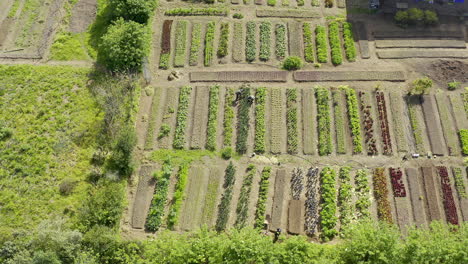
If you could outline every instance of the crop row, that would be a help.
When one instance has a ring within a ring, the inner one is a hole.
[[[407,143],[403,123],[404,125],[403,119],[404,115],[403,110],[404,103],[399,93],[392,92],[389,96],[390,100],[390,104],[393,124],[394,128],[395,138],[399,152],[406,152],[408,148],[408,144]]]
[[[383,142],[383,153],[386,155],[391,155],[392,153],[392,147],[390,135],[390,129],[388,121],[387,110],[387,108],[384,93],[380,91],[376,91],[376,97],[379,117],[381,134]]]
[[[195,23],[193,25],[191,39],[190,55],[189,60],[189,65],[191,66],[195,66],[198,64],[198,60],[200,51],[201,43],[201,23]]]
[[[271,89],[271,133],[270,140],[271,138],[271,143],[270,147],[273,154],[277,154],[281,153],[282,149],[281,147],[283,138],[282,129],[284,127],[284,123],[282,112],[283,107],[282,94],[282,90],[277,88]]]
[[[318,63],[326,63],[328,60],[327,35],[325,29],[326,28],[320,25],[317,25],[316,30],[315,28],[316,39],[317,59]]]
[[[335,65],[339,65],[342,64],[342,54],[340,36],[339,23],[335,21],[334,21],[329,24],[329,37],[331,52],[332,63]]]
[[[156,122],[158,111],[161,92],[161,88],[155,88],[154,90],[154,94],[152,100],[149,118],[147,133],[146,132],[145,147],[144,145],[145,150],[150,150],[153,148],[154,144],[154,139],[156,127]]]
[[[463,129],[459,130],[459,135],[462,148],[462,151],[464,155],[468,155],[468,129]]]
[[[468,89],[465,88],[465,91],[463,93],[463,103],[465,111],[467,117],[468,119]]]
[[[180,89],[179,100],[178,110],[176,120],[177,120],[176,124],[175,133],[173,144],[173,149],[183,149],[186,142],[185,136],[185,132],[187,124],[188,111],[189,107],[190,100],[190,96],[192,88],[189,86],[185,86]]]
[[[229,87],[226,91],[224,109],[223,133],[224,138],[223,139],[223,147],[231,147],[232,143],[233,132],[234,112],[234,108],[233,104],[234,98],[234,89]]]
[[[262,22],[260,25],[260,50],[259,57],[261,61],[268,61],[270,57],[271,43],[271,23],[269,22]]]
[[[462,170],[459,168],[453,168],[453,173],[454,177],[455,187],[459,196],[460,199],[468,198],[468,196],[466,192],[465,185],[463,178]]]
[[[219,101],[219,87],[220,86],[217,85],[210,87],[209,98],[209,106],[208,117],[207,132],[206,145],[206,149],[213,151],[216,150],[217,134],[217,121]]]
[[[263,227],[265,220],[266,205],[268,194],[269,185],[270,181],[269,180],[271,173],[271,167],[264,167],[264,168],[261,174],[261,177],[259,185],[259,192],[256,211],[255,216],[255,228],[263,228]]]
[[[279,59],[283,59],[286,55],[286,28],[284,24],[277,24],[275,28],[276,48],[275,50],[276,56]]]
[[[230,32],[230,28],[229,23],[226,22],[221,24],[219,44],[217,54],[219,58],[224,57],[228,55],[229,37]]]
[[[443,166],[438,166],[437,169],[439,175],[441,179],[441,180],[443,199],[444,208],[446,213],[447,220],[450,224],[457,225],[459,224],[458,215],[453,196],[453,194],[448,173],[447,168]]]
[[[184,20],[182,20],[177,22],[176,28],[175,43],[175,51],[174,66],[177,67],[184,67],[185,63],[186,53],[186,44],[187,28],[188,22]]]
[[[359,112],[358,101],[357,95],[355,90],[345,86],[341,88],[344,89],[346,94],[346,99],[347,103],[348,113],[353,144],[353,153],[362,153],[362,142],[361,129]]]
[[[267,92],[266,88],[262,87],[256,89],[256,95],[255,102],[256,100],[255,111],[255,128],[254,151],[256,153],[264,153],[266,149],[265,145],[266,143],[265,135],[266,131],[265,114],[265,109]]]
[[[346,56],[348,61],[353,62],[355,61],[356,57],[356,48],[354,42],[354,38],[351,23],[347,22],[343,22],[343,39]]]
[[[299,200],[301,196],[302,191],[304,186],[303,185],[303,181],[304,177],[303,175],[304,173],[302,169],[300,168],[294,168],[292,172],[291,183],[291,192],[293,200]]]
[[[422,131],[418,118],[417,108],[417,104],[415,102],[411,102],[412,100],[410,97],[408,100],[408,111],[411,125],[415,142],[416,148],[416,150],[420,153],[424,152],[423,141],[422,135]],[[468,154],[468,150],[467,148],[467,152]]]
[[[240,22],[236,22],[235,24],[234,22],[234,27],[233,46],[233,53],[232,57],[234,62],[241,62],[243,59],[242,54],[243,38],[243,30],[244,32],[243,24]]]
[[[170,52],[171,48],[171,32],[173,21],[174,20],[165,20],[163,24],[162,38],[161,41],[161,50],[160,55],[159,68],[164,69],[168,69],[169,65]]]
[[[361,169],[357,171],[354,182],[355,182],[355,190],[357,195],[357,199],[355,205],[356,210],[358,218],[370,218],[370,210],[369,210],[371,202],[370,197],[370,191],[369,182],[366,170]]]
[[[171,208],[170,208],[167,220],[167,225],[169,229],[173,229],[177,225],[179,218],[179,213],[182,203],[185,198],[185,194],[184,194],[188,176],[188,166],[189,165],[185,164],[179,167],[179,171],[177,177],[177,182],[175,188],[173,199],[171,202]]]
[[[164,14],[167,16],[225,16],[228,14],[227,10],[223,9],[213,8],[172,8],[174,9],[170,9],[166,10]]]
[[[351,221],[353,213],[352,198],[352,194],[353,188],[351,184],[350,167],[346,166],[347,167],[341,167],[339,173],[340,186],[338,194],[338,203],[340,210],[340,225],[342,231]]]
[[[319,134],[318,140],[318,144],[319,154],[320,156],[331,154],[333,146],[332,145],[331,129],[330,110],[329,102],[330,98],[330,94],[328,90],[321,87],[316,87],[317,112],[318,135]]]
[[[453,129],[453,124],[454,124],[453,120],[452,115],[449,108],[450,106],[448,102],[445,94],[439,93],[441,94],[436,94],[436,98],[437,102],[442,129],[447,143],[449,154],[455,156],[460,154],[459,147],[459,143],[458,136],[455,129]]]
[[[304,225],[305,229],[305,233],[310,236],[314,234],[318,221],[318,214],[319,202],[320,198],[318,188],[319,190],[319,185],[318,168],[309,168],[309,169],[306,175],[307,179],[306,188],[305,215],[305,220]]]
[[[237,228],[241,228],[245,227],[248,215],[248,208],[250,195],[252,187],[253,178],[255,175],[256,169],[254,165],[250,164],[247,169],[245,177],[244,177],[238,201],[236,211],[237,215],[235,225]]]
[[[310,23],[304,23],[303,26],[304,47],[304,51],[305,61],[308,62],[313,63],[314,61],[314,48],[313,41],[312,28]]]
[[[224,192],[221,199],[220,203],[218,207],[218,215],[216,223],[215,228],[218,232],[226,229],[226,226],[229,219],[230,211],[230,206],[232,198],[233,192],[233,188],[235,181],[235,177],[236,169],[231,162],[227,167],[225,171],[225,176],[223,186]]]
[[[287,89],[286,94],[287,92],[287,120],[286,118],[287,124],[287,150],[289,154],[294,154],[298,152],[298,127],[297,122],[298,124],[297,111],[298,110],[297,103],[297,89]]]
[[[371,112],[372,114],[372,108],[370,102],[370,95],[364,92],[360,91],[359,96],[361,100],[361,111],[363,115],[363,120],[362,120],[364,128],[365,143],[367,147],[367,154],[370,155],[376,155],[377,153],[377,147],[376,140],[374,137],[374,122]]]
[[[162,171],[155,173],[156,184],[153,196],[145,224],[145,228],[149,231],[156,232],[160,227],[162,223],[162,219],[164,214],[164,208],[167,200],[168,190],[170,179],[172,172],[172,166],[169,160],[163,163]]]
[[[345,124],[342,100],[342,95],[340,91],[338,90],[333,90],[332,93],[334,112],[334,118],[336,134],[337,153],[340,154],[344,154],[346,153],[345,142],[345,129],[344,122]]]
[[[377,204],[377,211],[379,219],[385,221],[389,223],[393,223],[391,211],[390,203],[388,199],[388,189],[387,184],[384,173],[384,168],[376,168],[373,175],[374,189],[374,194]]]
[[[237,139],[236,144],[236,151],[240,154],[246,153],[247,149],[247,140],[249,128],[249,123],[250,117],[249,112],[251,103],[249,101],[250,91],[250,87],[246,86],[242,86],[241,91],[241,96],[238,111]]]
[[[254,22],[247,22],[247,26],[245,48],[245,52],[246,60],[247,62],[251,62],[255,60],[256,56],[256,23]]]
[[[204,66],[210,66],[212,63],[214,48],[214,43],[215,31],[216,23],[212,21],[207,24],[205,36],[205,41],[204,60]]]
[[[391,168],[389,169],[390,173],[390,177],[393,190],[394,197],[406,197],[406,191],[405,186],[403,180],[403,173],[401,169],[399,168]]]
[[[337,212],[336,189],[336,174],[334,170],[330,167],[326,167],[322,169],[320,174],[321,182],[321,198],[320,222],[322,234],[322,238],[326,241],[331,240],[337,234],[337,230],[335,228],[337,223],[336,210]]]

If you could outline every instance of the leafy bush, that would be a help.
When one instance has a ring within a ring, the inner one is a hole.
[[[171,128],[168,124],[164,123],[163,123],[160,128],[159,134],[158,135],[158,139],[161,139],[169,135]]]
[[[256,170],[255,166],[251,163],[247,168],[246,173],[247,173],[244,177],[237,204],[236,212],[236,216],[235,227],[237,228],[241,228],[245,227],[247,220],[248,215],[248,211],[249,199],[252,187],[253,177],[255,176]]]
[[[256,56],[256,23],[254,22],[248,22],[247,25],[246,41],[245,50],[246,58],[247,62],[251,62],[255,60]]]
[[[232,198],[233,187],[235,182],[235,177],[236,169],[231,161],[225,171],[225,176],[223,185],[224,191],[220,203],[218,207],[218,215],[216,223],[215,228],[218,232],[226,229],[227,221],[229,220],[230,210],[230,206]]]
[[[291,71],[298,70],[302,68],[303,66],[303,62],[300,57],[295,56],[292,56],[288,57],[284,60],[282,65],[283,69]]]
[[[234,115],[234,109],[233,105],[234,97],[234,89],[232,88],[227,88],[225,98],[224,111],[223,132],[224,139],[223,140],[223,146],[226,147],[230,147],[232,144],[233,129]]]
[[[223,159],[228,160],[232,157],[233,151],[231,147],[227,147],[222,150],[221,155]]]
[[[333,6],[333,0],[325,0],[325,7],[330,8],[334,7]]]
[[[408,16],[408,22],[411,24],[415,24],[419,21],[422,21],[424,18],[424,12],[421,10],[417,8],[411,8],[407,10]]]
[[[308,62],[313,63],[314,61],[314,48],[312,36],[312,31],[311,24],[309,23],[304,23],[303,26],[304,49],[305,61]]]
[[[356,91],[346,86],[343,86],[342,89],[345,90],[347,100],[348,114],[349,119],[353,145],[353,153],[362,153],[362,142],[361,127],[359,113],[358,101]]]
[[[425,78],[418,79],[413,82],[411,88],[410,94],[413,95],[419,95],[426,94],[433,84],[432,80],[427,77],[423,77]]]
[[[154,193],[149,210],[146,221],[145,226],[148,231],[155,232],[159,229],[162,223],[162,219],[164,214],[164,209],[167,199],[168,190],[170,181],[170,177],[173,169],[170,161],[165,161],[161,170],[154,174],[156,181],[156,185]]]
[[[434,11],[428,10],[423,11],[423,10],[416,8],[411,8],[405,11],[399,11],[395,14],[394,18],[396,23],[401,26],[403,27],[407,27],[409,25],[413,25],[417,24],[421,22],[426,25],[433,25],[438,24],[439,20],[437,15]]]
[[[298,137],[297,114],[297,89],[287,89],[286,93],[287,97],[287,114],[286,112],[287,118],[287,150],[289,154],[296,154],[298,150]]]
[[[326,32],[324,27],[319,25],[318,24],[315,30],[316,38],[316,39],[317,59],[319,63],[326,63],[328,59],[327,42]]]
[[[337,221],[336,212],[337,208],[336,199],[336,174],[334,170],[330,167],[326,167],[320,172],[321,186],[321,195],[322,203],[321,201],[320,222],[322,234],[322,238],[324,241],[328,241],[332,239],[337,234],[337,230],[335,228]]]
[[[198,63],[199,53],[201,45],[201,23],[195,23],[193,26],[191,40],[190,56],[189,61],[189,65],[192,66],[196,66]]]
[[[448,85],[448,90],[452,91],[458,89],[460,86],[460,82],[452,81],[454,82],[449,82]]]
[[[266,101],[267,89],[262,87],[256,89],[256,96],[255,101],[256,99],[255,112],[255,128],[254,151],[256,153],[265,153],[265,134],[266,130],[265,117],[265,109]]]
[[[275,6],[277,1],[278,0],[267,0],[267,5],[270,6]]]
[[[270,57],[271,41],[271,23],[269,22],[262,22],[260,25],[260,52],[259,56],[260,60],[264,61],[268,61]]]
[[[221,30],[221,32],[218,49],[217,53],[218,57],[224,57],[228,55],[229,29],[229,23],[222,23],[221,26],[220,32]]]
[[[271,167],[264,167],[262,172],[260,181],[259,186],[259,190],[256,213],[255,214],[255,228],[262,229],[265,221],[266,204],[268,196],[269,180],[271,173]]]
[[[209,66],[211,65],[213,56],[214,48],[215,22],[212,21],[207,24],[205,39],[204,66]]]
[[[100,50],[99,55],[102,61],[110,70],[120,72],[126,71],[141,70],[143,58],[147,56],[149,52],[149,36],[147,28],[145,26],[133,21],[124,21],[122,18],[113,23],[108,29],[105,35],[102,36],[102,41],[99,47]]]
[[[249,117],[250,105],[248,98],[250,95],[250,87],[246,86],[242,86],[241,99],[239,104],[238,113],[237,137],[236,147],[236,151],[240,154],[246,153],[247,149],[247,142],[249,127],[250,115]]]
[[[235,13],[233,16],[234,19],[243,19],[244,17],[244,15],[240,13]]]
[[[125,20],[129,20],[137,22],[141,24],[146,24],[151,16],[156,5],[156,1],[154,0],[109,0],[109,5],[112,10],[113,14],[117,17],[121,17],[125,19]]]
[[[468,129],[460,129],[459,132],[460,140],[462,148],[462,151],[464,155],[468,155]]]
[[[408,24],[409,20],[408,12],[407,11],[399,10],[401,11],[397,11],[394,18],[397,24],[399,24],[401,26],[406,26]]]
[[[185,65],[186,53],[186,46],[187,26],[188,22],[183,20],[177,22],[175,36],[175,51],[174,66],[177,67],[182,67]]]
[[[439,20],[437,14],[433,11],[429,10],[425,10],[424,13],[424,24],[429,25],[435,25],[439,23]]]
[[[276,43],[276,47],[275,51],[276,53],[276,57],[279,59],[283,59],[286,55],[286,28],[284,24],[277,24],[275,29]]]
[[[219,101],[219,87],[220,86],[217,85],[210,87],[210,91],[209,95],[210,99],[209,103],[208,122],[207,128],[206,149],[213,151],[216,150],[217,128],[217,120]]]
[[[212,8],[172,8],[174,9],[169,9],[165,11],[165,15],[168,16],[226,16],[228,13],[228,11],[224,9]]]
[[[353,33],[352,28],[352,24],[348,22],[344,22],[343,25],[343,38],[345,51],[347,60],[351,62],[354,62],[356,58],[356,46],[355,48]]]
[[[329,24],[329,37],[331,52],[332,62],[334,65],[338,65],[342,64],[342,56],[341,43],[339,33],[339,26],[338,22],[334,21]]]
[[[176,125],[175,134],[173,144],[173,148],[178,149],[183,149],[185,144],[185,132],[187,124],[188,111],[189,111],[190,96],[192,88],[188,86],[180,88],[179,101],[178,110],[176,120],[177,120]]]
[[[304,0],[297,0],[297,5],[300,6],[304,6],[305,2]]]
[[[317,112],[317,128],[319,136],[318,141],[319,154],[320,156],[331,154],[333,146],[332,145],[331,130],[330,109],[329,105],[330,95],[328,90],[321,87],[317,87],[316,90]]]
[[[167,219],[168,228],[172,230],[177,224],[179,219],[179,213],[182,203],[185,198],[185,187],[187,182],[188,174],[188,166],[189,165],[185,164],[179,167],[179,171],[177,177],[173,199],[171,202],[171,205]]]

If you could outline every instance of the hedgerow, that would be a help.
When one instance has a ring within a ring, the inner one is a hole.
[[[198,63],[199,54],[201,45],[201,23],[197,23],[193,24],[191,40],[190,56],[189,61],[189,65],[192,66],[196,66]]]
[[[336,174],[334,170],[330,167],[326,167],[320,172],[321,186],[321,195],[322,203],[321,201],[320,222],[322,234],[321,234],[323,241],[328,241],[334,238],[338,231],[335,229],[337,221],[336,212],[337,208],[336,199]]]
[[[256,101],[255,110],[255,128],[254,151],[256,153],[265,153],[265,134],[266,130],[265,117],[265,107],[266,101],[267,89],[262,87],[256,89],[256,94],[255,103]]]
[[[270,57],[271,37],[271,23],[269,22],[262,22],[260,25],[260,52],[259,56],[260,60],[264,61],[268,61]]]
[[[328,51],[327,44],[327,39],[326,32],[324,27],[318,24],[315,30],[316,38],[317,59],[318,63],[326,63],[328,59],[328,54],[327,56]]]
[[[185,129],[186,131],[188,113],[190,96],[192,88],[188,86],[180,88],[179,101],[178,110],[176,120],[177,120],[176,124],[175,133],[173,144],[173,148],[178,149],[183,149],[185,144]]]
[[[188,22],[186,21],[178,21],[177,23],[175,37],[176,46],[175,47],[175,51],[174,66],[177,67],[182,67],[185,65],[186,53],[186,44],[187,26]]]
[[[160,227],[162,223],[162,219],[164,214],[164,209],[167,199],[168,190],[169,186],[170,178],[173,169],[171,164],[169,160],[164,162],[162,169],[158,172],[154,174],[156,181],[156,185],[154,193],[149,210],[146,221],[145,226],[148,231],[156,232]]]
[[[257,207],[255,215],[255,228],[262,229],[265,221],[266,204],[268,195],[268,190],[270,181],[269,180],[271,173],[271,167],[264,167],[264,168],[261,174],[261,177],[259,185],[259,195],[257,203]]]
[[[210,87],[209,98],[210,96],[209,105],[208,119],[207,132],[206,145],[206,149],[213,151],[216,150],[217,134],[217,120],[219,101],[219,87],[220,86],[217,85]]]
[[[171,202],[171,207],[168,214],[167,223],[169,229],[173,229],[177,224],[179,220],[179,213],[182,203],[185,198],[185,187],[187,182],[188,174],[188,166],[189,165],[185,164],[179,167],[179,171],[177,177],[173,199]]]
[[[229,37],[230,30],[229,23],[226,22],[221,24],[220,35],[219,44],[217,53],[218,57],[224,57],[228,55],[228,51]]]
[[[226,16],[228,13],[228,11],[224,9],[212,8],[172,8],[174,9],[170,9],[166,10],[164,14],[167,16]]]
[[[338,65],[342,64],[342,54],[340,36],[339,26],[338,22],[334,21],[329,24],[329,41],[331,50],[331,54],[332,62],[334,65]]]
[[[275,54],[276,52],[276,57],[279,59],[283,59],[286,55],[286,28],[284,24],[277,24],[275,29],[276,45]]]
[[[245,50],[245,54],[247,62],[251,62],[255,60],[256,56],[256,23],[254,22],[248,22],[247,25],[246,39]]]
[[[223,186],[224,191],[218,208],[218,215],[216,223],[215,228],[218,232],[226,229],[227,221],[229,220],[230,210],[230,206],[232,198],[233,186],[235,182],[235,177],[236,169],[231,161],[225,171],[225,176]]]
[[[356,46],[355,48],[353,33],[352,28],[352,24],[348,22],[344,22],[343,25],[343,37],[344,45],[346,56],[348,61],[353,62],[355,61],[356,57]]]
[[[256,171],[256,167],[251,163],[247,168],[246,173],[247,173],[244,177],[243,181],[238,200],[236,211],[237,216],[236,214],[235,228],[242,228],[246,226],[247,216],[248,218],[248,213],[249,197],[251,192],[253,179],[255,175]]]
[[[211,65],[213,56],[214,48],[215,22],[212,21],[207,24],[206,32],[205,37],[205,42],[204,61],[204,66],[209,66]]]
[[[312,36],[312,31],[311,24],[309,23],[304,23],[303,26],[303,31],[304,51],[305,61],[311,63],[315,62],[314,61],[314,48]]]
[[[333,146],[332,145],[331,131],[330,108],[329,104],[330,96],[329,92],[327,89],[320,87],[316,87],[317,113],[317,118],[318,132],[319,136],[318,141],[319,154],[320,156],[331,154]]]
[[[297,115],[297,89],[287,89],[286,93],[287,97],[287,149],[288,153],[293,154],[297,153],[298,149],[298,138]]]
[[[249,122],[250,118],[249,114],[250,108],[250,104],[248,98],[250,95],[250,87],[246,86],[242,86],[241,99],[239,103],[238,112],[237,138],[236,145],[236,151],[240,154],[246,153],[247,149],[247,142],[249,127]]]
[[[462,149],[462,151],[464,155],[468,155],[468,129],[461,129],[460,131],[459,129],[459,133]]]
[[[358,102],[357,95],[355,90],[346,86],[343,86],[342,89],[345,90],[347,100],[348,114],[349,119],[350,123],[350,127],[352,136],[353,146],[353,153],[362,153],[362,145],[361,126],[360,122]]]
[[[227,88],[225,98],[224,111],[223,132],[224,139],[223,140],[223,147],[231,147],[232,143],[233,130],[234,112],[233,102],[234,100],[234,89],[232,88]]]

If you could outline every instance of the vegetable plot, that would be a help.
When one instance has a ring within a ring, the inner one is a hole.
[[[245,50],[246,61],[248,62],[252,62],[255,60],[256,56],[256,23],[254,22],[248,22],[247,25],[246,39]]]
[[[259,57],[261,61],[267,61],[270,59],[271,49],[271,23],[269,22],[262,22],[260,25],[260,52]]]
[[[176,27],[176,34],[175,38],[176,44],[175,51],[174,66],[177,67],[184,67],[185,63],[186,55],[186,45],[187,27],[188,23],[189,22],[181,20],[183,21],[178,21]]]
[[[150,207],[147,218],[145,226],[148,231],[154,232],[158,231],[162,223],[162,219],[164,214],[164,209],[167,199],[168,190],[169,184],[169,180],[172,173],[172,166],[168,160],[163,164],[162,171],[155,173],[156,185],[155,190]]]
[[[265,135],[266,131],[265,116],[265,109],[267,90],[266,88],[256,88],[256,94],[255,103],[256,101],[255,110],[255,127],[254,150],[255,153],[265,153],[265,146],[266,142]]]
[[[217,118],[218,114],[219,96],[219,87],[220,86],[217,85],[210,87],[209,98],[208,123],[207,128],[206,149],[213,151],[216,150],[217,134]]]
[[[186,141],[185,134],[186,130],[190,96],[192,88],[187,86],[181,88],[179,96],[179,102],[177,116],[177,120],[174,139],[173,144],[173,148],[178,149],[183,149],[185,145]]]
[[[298,132],[297,121],[298,123],[297,116],[297,89],[287,89],[287,143],[288,153],[292,154],[296,154],[298,151]]]
[[[332,239],[337,234],[337,230],[335,229],[337,221],[336,212],[337,208],[336,199],[336,174],[334,170],[330,167],[326,167],[320,172],[321,186],[321,192],[322,198],[320,216],[320,220],[322,235],[323,240],[328,241]]]
[[[331,54],[332,62],[335,66],[338,65],[342,64],[342,54],[340,37],[339,26],[338,22],[334,21],[329,24],[329,41],[331,50]]]
[[[328,90],[321,87],[316,87],[317,112],[318,134],[318,141],[319,155],[323,156],[331,154],[333,148],[332,143],[331,130],[330,109],[329,102],[330,98],[330,94]]]
[[[212,21],[207,24],[206,32],[205,37],[205,43],[204,62],[204,66],[211,66],[213,57],[214,49],[214,42],[215,28],[216,24]]]

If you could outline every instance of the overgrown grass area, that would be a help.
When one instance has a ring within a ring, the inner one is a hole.
[[[66,209],[72,216],[86,196],[87,184],[85,180],[89,174],[91,166],[90,161],[97,146],[96,142],[101,126],[103,116],[86,85],[90,69],[84,68],[38,66],[0,66],[0,130],[9,130],[9,136],[0,139],[0,204],[0,226],[16,228],[22,227],[27,228],[34,227],[38,222],[54,214],[61,214]]]

